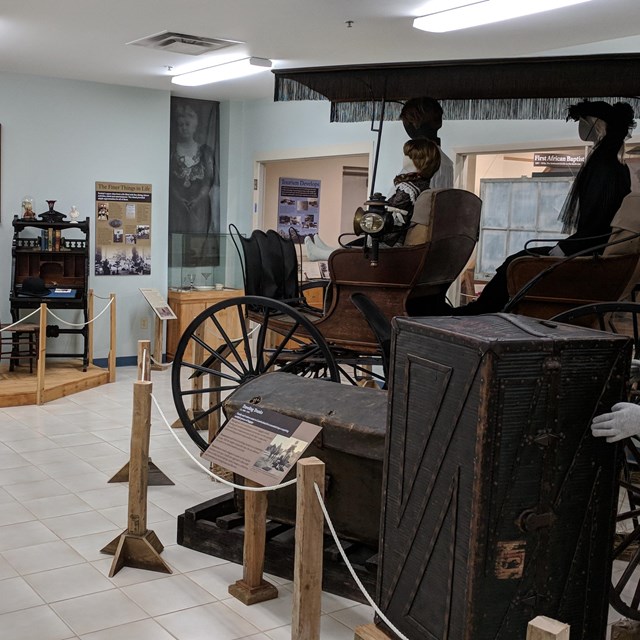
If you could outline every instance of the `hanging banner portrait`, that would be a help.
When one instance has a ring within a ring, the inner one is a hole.
[[[278,208],[278,222],[277,231],[285,237],[289,238],[289,229],[293,226],[302,242],[305,235],[316,234],[318,229],[319,215],[320,187],[321,181],[317,180],[293,178],[280,178],[278,194],[279,199]]]
[[[171,97],[170,142],[169,209],[168,215],[169,233],[169,266],[216,266],[219,262],[219,239],[216,234],[220,234],[219,174],[219,102]]]
[[[95,222],[96,245],[95,256],[95,275],[111,276],[118,275],[149,275],[151,271],[151,223],[152,189],[150,184],[115,183],[111,182],[95,182],[96,199]]]

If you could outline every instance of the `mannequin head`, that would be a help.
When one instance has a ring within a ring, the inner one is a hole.
[[[580,139],[584,141],[597,142],[606,134],[606,123],[602,120],[593,116],[585,116],[578,119],[578,131]]]
[[[439,149],[436,143],[431,140],[424,138],[419,138],[405,142],[403,149],[406,165],[408,161],[413,164],[413,168],[404,166],[403,169],[408,169],[411,171],[416,171],[423,179],[430,179],[440,167],[441,158]]]
[[[612,105],[603,101],[590,101],[586,100],[570,106],[568,110],[567,120],[572,119],[579,122],[579,134],[581,139],[598,143],[606,138],[614,145],[620,147],[631,130],[635,127],[634,114],[632,107],[627,103],[619,102]]]
[[[437,132],[442,126],[443,109],[437,100],[429,97],[421,97],[419,98],[412,98],[405,103],[400,114],[400,118],[408,135],[413,139],[420,138],[426,138],[439,143]]]

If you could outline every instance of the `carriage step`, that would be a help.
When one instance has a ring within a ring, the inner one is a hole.
[[[178,544],[222,559],[241,564],[244,540],[244,516],[236,511],[232,492],[189,508],[178,517]],[[265,554],[265,572],[289,580],[293,579],[295,529],[292,525],[268,521],[267,526],[267,538]],[[323,562],[323,590],[362,603],[366,601],[350,574],[330,536],[325,536],[325,548]],[[361,543],[344,541],[342,545],[358,576],[371,596],[375,595],[377,568],[377,550]]]

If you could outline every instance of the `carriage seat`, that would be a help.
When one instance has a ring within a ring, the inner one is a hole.
[[[629,193],[611,223],[612,232],[602,256],[579,257],[570,259],[548,256],[525,256],[513,260],[507,270],[507,282],[510,299],[535,277],[552,267],[509,311],[543,319],[549,319],[563,312],[583,305],[604,302],[614,302],[625,299],[640,278],[640,238],[634,235],[640,231],[640,193]],[[629,238],[627,242],[611,243]]]

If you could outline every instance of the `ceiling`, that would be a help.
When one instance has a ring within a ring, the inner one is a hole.
[[[443,34],[428,34],[411,27],[413,17],[426,13],[427,0],[154,0],[2,0],[0,7],[0,71],[82,80],[172,91],[175,95],[224,101],[273,97],[273,74],[268,72],[248,78],[195,88],[179,87],[170,84],[170,74],[216,64],[232,58],[255,56],[272,59],[275,68],[439,60],[598,53],[627,53],[640,51],[640,2],[636,0],[592,0],[588,3],[492,25]],[[194,56],[133,46],[126,43],[164,31],[244,42],[214,53]]]

